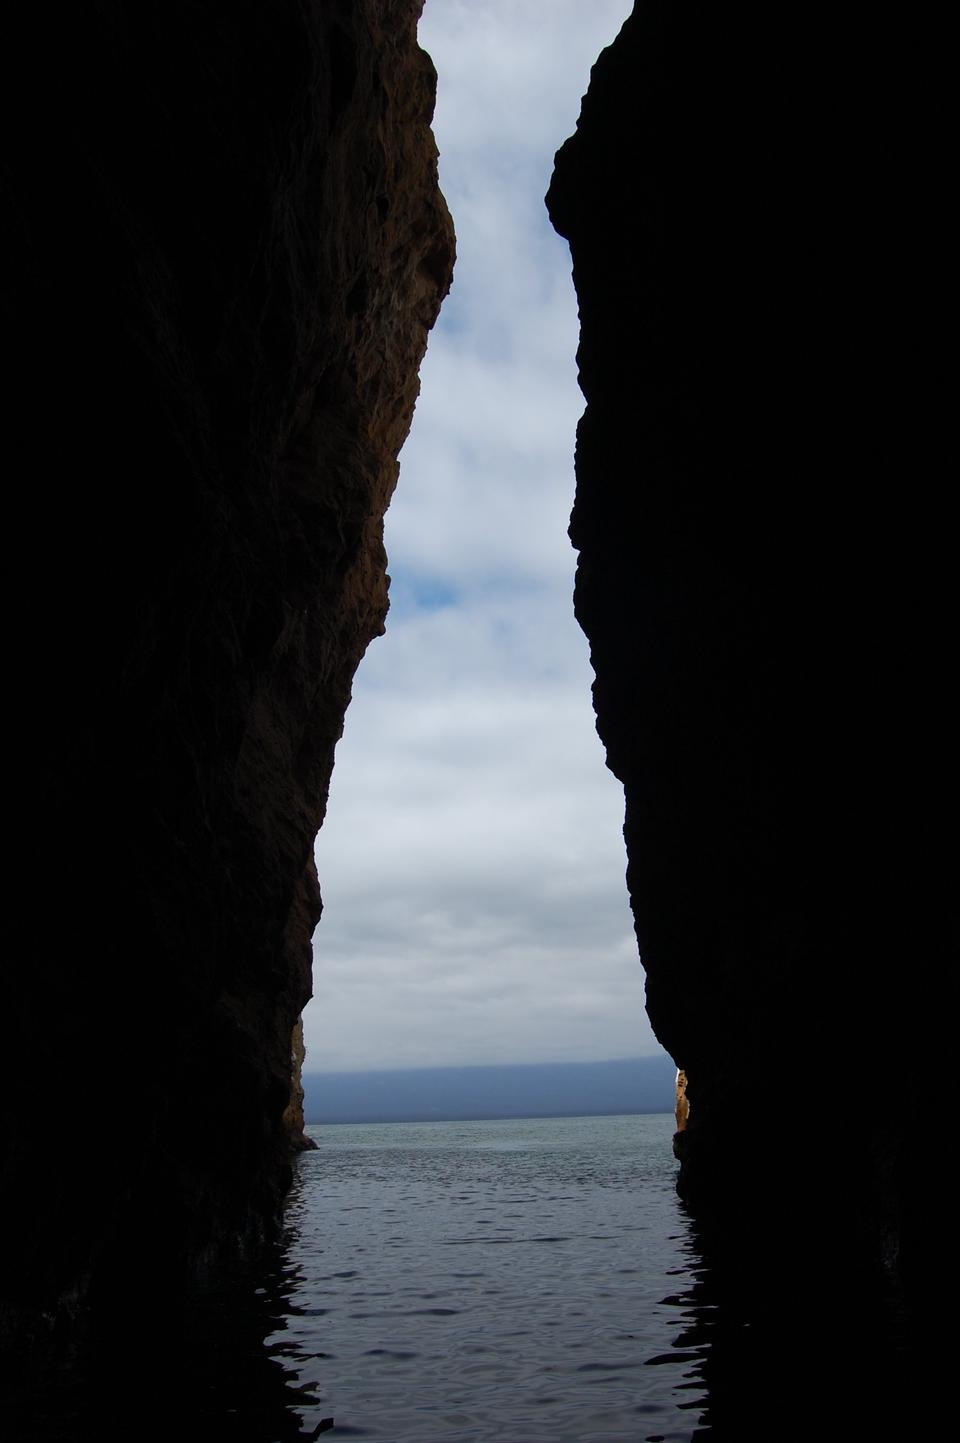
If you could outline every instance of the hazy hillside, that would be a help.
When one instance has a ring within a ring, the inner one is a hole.
[[[309,1073],[303,1077],[306,1123],[455,1119],[606,1114],[673,1111],[675,1066],[665,1054],[658,1056],[606,1062],[425,1069],[363,1073]]]

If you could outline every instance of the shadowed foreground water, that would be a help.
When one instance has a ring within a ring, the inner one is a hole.
[[[934,1437],[943,1376],[927,1363],[912,1374],[903,1345],[904,1320],[891,1296],[838,1253],[828,1263],[796,1227],[731,1242],[704,1236],[676,1199],[670,1115],[312,1128],[319,1149],[301,1158],[283,1242],[252,1274],[189,1308],[161,1307],[138,1258],[130,1258],[129,1308],[105,1315],[93,1367],[6,1392],[0,1436],[33,1443],[201,1437],[213,1443],[285,1443],[316,1437],[410,1443],[807,1443],[807,1439],[894,1440]]]
[[[293,1368],[296,1385],[311,1385],[316,1401],[298,1411],[305,1436],[332,1417],[330,1436],[410,1443],[796,1443],[812,1439],[904,1439],[928,1436],[932,1379],[913,1381],[903,1345],[904,1321],[881,1279],[837,1248],[825,1255],[822,1232],[761,1199],[755,1221],[770,1213],[771,1227],[716,1238],[692,1223],[676,1197],[671,1115],[314,1128],[318,1151],[305,1156],[289,1212],[286,1313],[267,1343],[273,1359]],[[823,1178],[823,1199],[829,1217],[831,1179]]]

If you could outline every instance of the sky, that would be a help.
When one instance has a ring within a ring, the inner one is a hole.
[[[557,147],[574,130],[591,65],[631,10],[631,0],[427,0],[419,34],[440,75],[434,131],[440,148],[440,179],[458,230],[456,278],[421,368],[421,393],[385,528],[392,601],[386,636],[373,642],[358,672],[332,779],[328,815],[315,847],[325,910],[314,940],[314,999],[304,1015],[308,1072],[616,1059],[659,1052],[643,1008],[643,981],[626,893],[622,787],[606,769],[591,710],[588,648],[571,611],[575,556],[566,534],[572,500],[575,427],[584,405],[576,383],[577,311],[567,246],[551,229],[543,204]]]

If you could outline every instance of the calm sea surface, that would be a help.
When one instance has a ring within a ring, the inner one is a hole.
[[[99,1443],[116,1436],[160,1443],[197,1436],[207,1443],[297,1443],[315,1436],[399,1443],[735,1443],[884,1443],[940,1437],[952,1401],[946,1377],[907,1347],[902,1310],[837,1248],[821,1258],[822,1230],[806,1246],[801,1217],[730,1248],[688,1221],[675,1196],[671,1115],[324,1127],[310,1129],[319,1149],[300,1158],[283,1243],[186,1306],[153,1294],[132,1254],[128,1303],[103,1315],[90,1363],[38,1388],[29,1376],[4,1389],[0,1437],[13,1443]]]
[[[676,1166],[671,1151],[671,1114],[616,1117],[310,1127],[319,1150],[304,1155],[288,1218],[286,1309],[268,1343],[269,1352],[311,1390],[299,1413],[305,1436],[331,1415],[336,1423],[323,1437],[363,1437],[401,1443],[624,1443],[650,1439],[684,1443],[696,1434],[702,1389],[694,1377],[700,1349],[680,1346],[685,1290],[697,1261],[674,1192]]]

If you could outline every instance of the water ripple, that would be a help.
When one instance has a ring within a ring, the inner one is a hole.
[[[337,1419],[330,1439],[361,1432],[384,1443],[643,1443],[637,1432],[640,1409],[670,1442],[694,1438],[699,1405],[688,1374],[700,1351],[677,1347],[679,1291],[670,1293],[668,1277],[689,1284],[688,1241],[672,1187],[671,1120],[667,1117],[591,1119],[314,1129],[321,1149],[302,1158],[300,1188],[291,1219],[298,1235],[292,1254],[301,1277],[294,1295],[299,1345],[319,1368],[322,1400],[302,1417],[305,1434],[322,1414]],[[354,1259],[362,1247],[370,1250],[377,1291],[364,1286]],[[451,1269],[449,1249],[470,1249],[476,1265]]]

